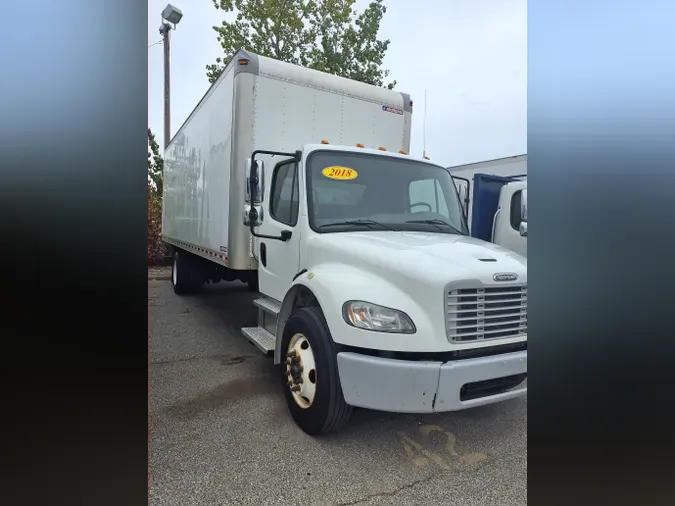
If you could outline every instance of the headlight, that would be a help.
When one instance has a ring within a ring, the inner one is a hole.
[[[404,313],[399,311],[363,301],[347,301],[343,307],[343,317],[346,323],[352,326],[363,329],[382,332],[411,334],[417,331],[411,319]]]

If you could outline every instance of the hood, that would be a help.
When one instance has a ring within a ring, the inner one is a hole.
[[[494,284],[493,275],[500,273],[514,273],[518,275],[518,283],[527,283],[527,259],[500,246],[467,236],[440,233],[389,231],[360,231],[318,234],[308,241],[311,264],[327,262],[345,264],[366,270],[371,273],[389,277],[393,274],[427,284],[445,286],[449,281],[468,280],[478,280],[485,284]]]

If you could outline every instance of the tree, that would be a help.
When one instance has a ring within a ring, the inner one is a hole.
[[[148,140],[149,144],[148,163],[148,172],[149,180],[152,184],[153,188],[161,200],[163,189],[163,159],[159,152],[159,146],[150,128],[148,128]]]
[[[166,254],[166,248],[161,238],[162,210],[162,202],[156,192],[148,181],[148,266],[155,265],[161,262]]]
[[[215,82],[237,50],[244,47],[258,54],[382,87],[389,71],[381,68],[390,41],[377,39],[380,23],[386,11],[383,0],[373,0],[361,14],[352,8],[356,0],[213,0],[215,8],[228,12],[237,12],[233,22],[222,21],[222,26],[213,26],[225,54],[225,58],[217,58],[215,64],[207,66],[207,77],[211,83]],[[386,86],[391,90],[397,82],[393,81]]]
[[[161,239],[162,203],[163,179],[163,160],[159,152],[159,146],[150,128],[148,128],[148,141],[149,145],[148,160],[148,266],[161,262],[166,252],[165,246]]]

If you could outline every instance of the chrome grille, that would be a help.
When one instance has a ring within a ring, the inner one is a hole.
[[[527,332],[527,286],[519,286],[452,289],[446,292],[447,331],[449,340],[457,342],[524,336]]]

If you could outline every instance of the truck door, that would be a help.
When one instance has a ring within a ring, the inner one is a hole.
[[[521,204],[522,190],[527,188],[527,183],[523,181],[505,184],[502,188],[500,195],[498,211],[495,218],[494,227],[493,242],[526,257],[527,255],[527,238],[520,235],[519,229],[521,220]]]
[[[299,171],[298,164],[294,159],[279,161],[271,172],[269,196],[266,200],[265,211],[261,225],[255,230],[260,234],[278,237],[282,231],[291,231],[291,237],[286,241],[264,238],[254,238],[256,255],[258,262],[259,289],[261,293],[277,300],[282,301],[285,294],[292,282],[293,278],[298,271],[300,244],[300,234],[297,228],[300,196],[299,195]]]

